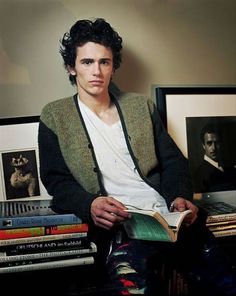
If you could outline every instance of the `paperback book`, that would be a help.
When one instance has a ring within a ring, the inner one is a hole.
[[[131,209],[126,210],[133,215],[129,220],[124,222],[124,226],[128,236],[133,239],[157,241],[173,242],[177,241],[178,233],[183,221],[187,215],[191,213],[191,210],[187,210],[182,212],[170,212],[166,214],[161,214],[157,212],[151,210]]]

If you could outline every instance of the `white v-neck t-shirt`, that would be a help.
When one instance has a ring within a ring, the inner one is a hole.
[[[108,195],[113,197],[126,205],[133,206],[142,209],[153,209],[164,213],[169,211],[168,210],[166,203],[163,197],[155,190],[143,181],[136,169],[128,150],[123,131],[122,126],[120,121],[110,125],[107,124],[103,121],[86,105],[82,101],[78,99],[79,106],[91,140],[99,167],[102,174],[102,180]]]

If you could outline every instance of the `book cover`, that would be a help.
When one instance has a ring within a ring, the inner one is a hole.
[[[207,218],[206,223],[210,223],[222,221],[236,220],[236,207],[228,203],[219,201],[220,202],[202,202],[197,205],[202,208],[207,214]]]
[[[0,256],[5,255],[11,256],[9,255],[24,254],[35,253],[49,251],[63,250],[66,249],[68,250],[77,248],[78,249],[84,248],[89,246],[90,242],[90,241],[87,236],[82,236],[84,237],[59,240],[47,241],[30,243],[20,244],[5,246],[0,246]]]
[[[22,228],[25,227],[46,226],[58,225],[71,224],[75,224],[82,223],[82,221],[80,218],[73,214],[57,214],[53,215],[41,215],[37,216],[17,217],[0,217],[0,229]]]
[[[94,264],[94,257],[92,256],[88,256],[86,257],[76,258],[59,260],[48,262],[43,262],[31,264],[24,264],[16,266],[0,267],[0,274],[11,273],[28,271],[39,270],[62,268],[74,266],[83,265],[89,265]]]
[[[15,238],[19,238],[37,236],[49,235],[60,234],[70,233],[77,232],[88,232],[88,224],[84,223],[79,223],[81,224],[69,224],[65,225],[49,226],[40,226],[36,227],[22,228],[8,229],[0,230],[0,240],[10,239]]]
[[[147,240],[158,241],[175,242],[177,239],[179,229],[184,219],[192,210],[188,210],[181,212],[170,212],[166,214],[161,214],[157,212],[150,210],[127,209],[127,211],[131,213],[132,217],[128,220],[124,222],[124,226],[128,236],[134,239]]]
[[[13,245],[29,243],[42,242],[47,242],[56,240],[60,240],[72,238],[78,238],[82,237],[87,236],[87,232],[76,232],[74,233],[57,234],[51,235],[37,236],[29,237],[17,238],[0,240],[0,247],[2,246],[6,246]]]
[[[34,200],[16,201],[0,201],[0,217],[12,217],[31,216],[48,215],[52,215],[56,214],[51,208],[51,199],[42,199],[38,200],[32,199]]]
[[[65,249],[60,251],[55,251],[55,250],[48,252],[41,252],[30,254],[10,255],[10,256],[6,254],[0,253],[0,267],[3,266],[3,263],[16,262],[21,265],[23,260],[25,265],[26,259],[27,261],[31,260],[35,264],[37,259],[55,258],[60,257],[60,259],[63,257],[85,255],[98,252],[97,251],[97,247],[95,243],[91,242],[90,242],[88,246],[85,248],[80,248],[69,250]]]

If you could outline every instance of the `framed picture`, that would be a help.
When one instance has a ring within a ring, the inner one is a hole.
[[[31,116],[25,117],[4,118],[0,119],[0,182],[0,201],[20,200],[37,199],[46,199],[51,198],[41,182],[39,175],[39,160],[37,138],[38,132],[39,116]]]
[[[156,86],[155,90],[156,104],[164,124],[167,130],[185,156],[189,159],[190,170],[193,178],[195,196],[221,196],[224,191],[224,196],[228,195],[233,196],[236,204],[236,139],[235,135],[236,127],[236,87],[232,86],[227,87],[207,86]]]

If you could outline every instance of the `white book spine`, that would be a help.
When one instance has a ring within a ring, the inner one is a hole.
[[[26,243],[30,243],[47,241],[51,241],[63,239],[75,238],[86,237],[88,233],[84,232],[80,232],[82,233],[72,233],[62,234],[48,235],[31,237],[21,238],[10,239],[0,240],[0,246],[14,245]]]
[[[236,219],[236,213],[231,213],[227,214],[223,214],[215,215],[211,215],[207,216],[206,224],[207,223],[209,223],[223,221],[228,221]]]
[[[45,252],[30,254],[15,255],[9,256],[4,252],[0,253],[0,263],[7,262],[20,261],[27,260],[31,260],[38,259],[59,257],[66,256],[78,255],[94,253],[97,251],[96,245],[92,242],[91,243],[91,248],[79,249],[73,250],[53,251],[49,252]]]
[[[215,237],[222,237],[231,236],[235,236],[236,234],[236,229],[230,229],[232,230],[227,230],[215,231],[211,232],[213,233]]]
[[[27,271],[40,270],[51,269],[68,267],[72,266],[85,265],[89,265],[94,264],[94,259],[91,255],[87,257],[76,258],[70,259],[60,260],[49,262],[45,262],[32,264],[20,265],[16,266],[4,267],[0,268],[0,274],[9,273],[22,272]]]

